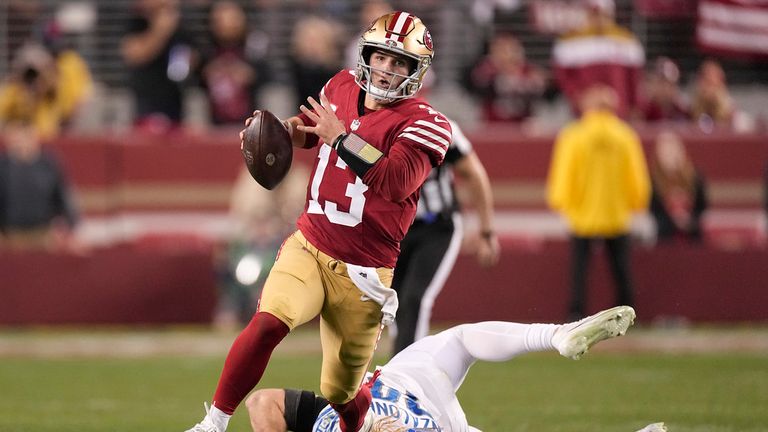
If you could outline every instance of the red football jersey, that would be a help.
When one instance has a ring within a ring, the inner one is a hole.
[[[332,78],[322,89],[339,119],[345,124],[348,133],[354,133],[385,154],[361,179],[356,175],[327,143],[319,142],[319,149],[308,188],[305,210],[298,220],[298,227],[308,240],[325,253],[347,263],[371,267],[394,267],[400,249],[399,244],[413,221],[418,201],[419,189],[432,167],[441,164],[451,141],[451,129],[447,119],[422,99],[410,98],[395,102],[375,111],[367,110],[361,117],[358,112],[358,99],[362,91],[355,82],[353,70],[344,70]],[[304,114],[300,116],[306,125],[315,125]]]

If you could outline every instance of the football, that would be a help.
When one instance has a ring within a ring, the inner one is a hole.
[[[252,177],[262,186],[270,190],[277,186],[283,179],[291,166],[292,158],[292,144],[290,136],[280,120],[269,111],[263,110],[256,112],[251,121],[244,131],[242,145],[242,153],[247,167]]]

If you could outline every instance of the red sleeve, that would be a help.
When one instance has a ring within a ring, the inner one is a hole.
[[[452,133],[450,123],[445,116],[429,107],[425,106],[424,108],[420,109],[415,113],[411,114],[411,122],[397,135],[396,142],[414,149],[425,153],[428,157],[432,167],[439,166],[443,161],[446,152],[449,147],[452,140]]]
[[[395,143],[388,154],[380,159],[365,175],[363,179],[364,183],[376,193],[393,202],[402,202],[421,187],[432,168],[430,157],[424,152],[407,145]]]

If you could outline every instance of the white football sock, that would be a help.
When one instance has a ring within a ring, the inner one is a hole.
[[[230,419],[231,415],[227,414],[219,409],[214,405],[210,409],[207,415],[208,419],[222,432],[226,430]]]

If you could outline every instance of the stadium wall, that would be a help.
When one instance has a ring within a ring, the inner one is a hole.
[[[83,234],[95,247],[88,256],[3,253],[0,259],[0,285],[5,298],[0,304],[0,325],[57,324],[124,324],[209,323],[215,307],[216,291],[212,266],[211,246],[229,234],[227,214],[230,187],[242,163],[235,130],[210,134],[153,136],[129,134],[64,137],[51,145],[65,163],[85,215]],[[675,244],[661,247],[639,242],[633,254],[638,311],[642,320],[677,319],[705,322],[768,321],[768,253],[766,249],[762,178],[768,155],[768,136],[756,135],[703,134],[692,131],[683,135],[694,160],[709,179],[712,202],[706,240],[702,245]],[[435,321],[503,319],[526,321],[556,321],[564,319],[567,296],[567,247],[563,230],[541,230],[539,221],[545,217],[559,223],[544,207],[543,186],[552,145],[553,136],[525,137],[517,131],[496,128],[468,133],[492,179],[500,217],[499,229],[504,246],[501,263],[493,269],[481,269],[475,264],[470,245],[465,249],[434,308]],[[594,259],[589,308],[595,310],[613,303],[613,289],[604,259]],[[297,152],[296,163],[309,164],[314,156],[311,152]],[[520,223],[519,214],[530,214],[536,223]],[[652,131],[643,134],[645,149],[650,150]]]

